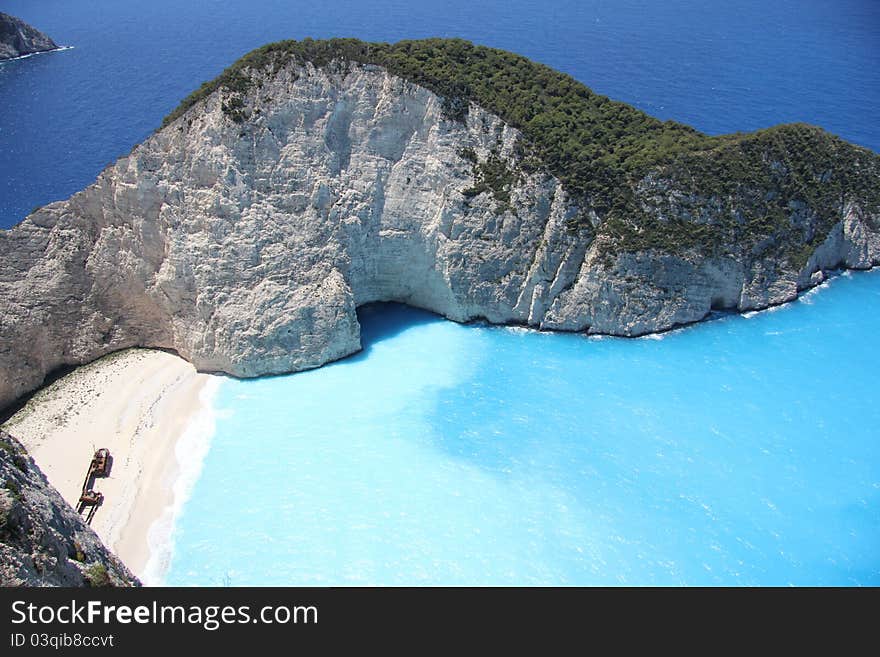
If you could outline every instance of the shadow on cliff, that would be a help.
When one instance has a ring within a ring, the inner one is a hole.
[[[394,338],[409,329],[417,326],[448,321],[441,316],[428,311],[394,302],[376,302],[362,305],[356,310],[361,329],[362,350],[343,360],[354,361],[368,357],[372,347],[384,340]]]

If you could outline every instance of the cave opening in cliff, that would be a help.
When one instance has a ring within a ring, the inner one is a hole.
[[[726,310],[730,308],[730,304],[726,303],[724,298],[720,296],[716,296],[711,299],[711,304],[710,309],[713,311],[721,311]]]
[[[448,321],[442,316],[426,310],[398,302],[370,302],[357,307],[357,318],[360,325],[362,350],[354,357],[365,357],[373,346],[381,342],[395,337],[413,328],[423,325]]]

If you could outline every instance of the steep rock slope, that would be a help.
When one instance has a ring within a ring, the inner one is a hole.
[[[714,308],[748,310],[788,301],[835,266],[866,268],[880,262],[878,156],[807,126],[785,126],[754,134],[711,139],[678,124],[663,124],[627,106],[597,96],[575,81],[521,58],[457,41],[409,42],[392,46],[343,41],[275,44],[251,54],[185,102],[158,132],[102,173],[95,184],[65,201],[45,206],[0,238],[0,407],[35,387],[58,365],[85,363],[113,350],[139,345],[173,349],[200,368],[246,377],[315,367],[360,349],[356,307],[366,302],[394,300],[428,308],[458,322],[482,317],[492,322],[632,336],[700,320]],[[530,79],[542,80],[525,112],[515,103]],[[510,110],[495,95],[507,91]]]
[[[17,440],[5,432],[0,431],[0,586],[135,586],[141,584],[116,557],[108,551],[94,532],[84,524],[81,518],[51,485]]]
[[[7,14],[0,12],[0,60],[8,59],[38,52],[53,50],[58,48],[57,44],[48,36],[17,18]]]

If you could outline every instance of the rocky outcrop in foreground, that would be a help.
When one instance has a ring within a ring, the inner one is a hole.
[[[50,484],[19,442],[4,431],[0,431],[0,586],[138,586],[140,582],[103,544],[98,537]]]
[[[478,318],[539,328],[634,336],[699,321],[715,309],[753,310],[788,301],[836,267],[867,268],[880,263],[880,216],[874,200],[880,187],[876,155],[811,128],[795,127],[713,141],[603,99],[568,78],[506,53],[516,71],[531,70],[571,90],[572,101],[536,100],[557,108],[546,120],[564,126],[573,101],[588,104],[573,154],[594,133],[607,141],[585,177],[643,133],[699,142],[691,151],[664,165],[616,170],[605,185],[577,178],[578,159],[564,171],[535,161],[523,132],[477,103],[444,97],[377,64],[330,56],[317,63],[268,50],[240,65],[224,84],[204,87],[157,133],[104,171],[94,184],[69,199],[39,209],[10,231],[0,231],[0,408],[36,387],[58,366],[82,364],[119,349],[138,346],[172,349],[201,369],[248,377],[313,368],[361,349],[356,307],[373,301],[397,301],[428,309],[459,322]],[[455,41],[454,50],[468,66],[493,52]],[[405,60],[429,67],[433,55]],[[603,111],[611,123],[592,122]]]
[[[0,60],[9,59],[39,52],[54,50],[58,48],[57,44],[48,36],[17,18],[7,14],[0,12]]]

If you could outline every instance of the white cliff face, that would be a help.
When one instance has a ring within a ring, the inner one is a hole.
[[[461,149],[472,148],[482,162],[494,152],[513,163],[518,132],[473,104],[465,124],[444,118],[440,97],[374,66],[289,67],[267,76],[245,99],[246,121],[236,124],[222,106],[228,98],[218,91],[103,172],[95,184],[68,200],[46,206],[0,237],[0,408],[40,385],[46,373],[61,365],[85,363],[111,351],[137,345],[173,349],[202,369],[247,377],[313,368],[360,349],[356,307],[372,301],[398,301],[432,310],[458,322],[480,317],[496,323],[522,323],[541,328],[636,335],[702,319],[713,308],[754,309],[792,299],[817,270],[836,266],[867,267],[880,262],[880,237],[854,207],[801,272],[780,270],[776,263],[743,262],[684,254],[625,253],[609,258],[589,227],[569,230],[570,221],[580,211],[548,173],[518,174],[508,210],[499,213],[491,191],[468,200],[461,192],[474,184],[474,168]]]

